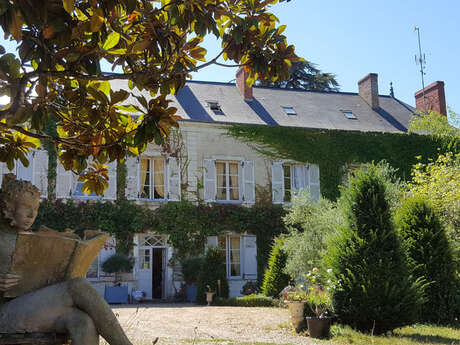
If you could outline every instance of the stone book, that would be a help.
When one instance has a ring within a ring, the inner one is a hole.
[[[42,226],[38,232],[18,232],[16,242],[9,272],[21,276],[21,280],[17,286],[4,294],[4,297],[11,298],[20,296],[43,287],[66,281],[71,279],[85,276],[91,264],[95,259],[110,235],[99,231],[85,230],[83,240],[77,235],[72,232],[59,232]]]

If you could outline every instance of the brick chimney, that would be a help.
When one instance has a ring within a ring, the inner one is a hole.
[[[359,90],[359,95],[370,105],[372,109],[378,109],[379,107],[378,79],[378,74],[374,73],[370,73],[363,78],[358,82]]]
[[[236,82],[237,86],[245,100],[252,100],[253,98],[253,89],[247,85],[246,80],[248,77],[248,73],[244,71],[244,67],[241,67],[238,71],[236,75]]]
[[[427,111],[431,110],[435,111],[447,116],[446,101],[445,99],[444,82],[440,81],[436,81],[423,89],[415,93],[416,109],[424,113],[429,112]]]

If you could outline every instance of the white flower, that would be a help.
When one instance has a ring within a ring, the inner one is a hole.
[[[332,269],[327,269],[327,273],[330,274],[332,273]]]

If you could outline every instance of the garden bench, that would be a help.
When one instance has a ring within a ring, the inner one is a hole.
[[[48,333],[18,333],[14,334],[6,333],[0,333],[0,345],[59,345],[68,344],[69,342],[68,336],[64,334]]]

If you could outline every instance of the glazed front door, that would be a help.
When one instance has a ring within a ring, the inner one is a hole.
[[[153,299],[152,292],[153,292],[152,285],[153,270],[152,259],[152,253],[153,249],[144,247],[139,250],[139,256],[138,279],[138,289],[144,291],[146,295],[146,299]]]

